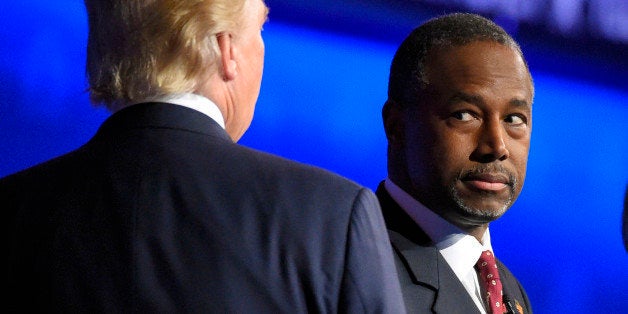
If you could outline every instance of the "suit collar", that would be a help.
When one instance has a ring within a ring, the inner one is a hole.
[[[195,110],[182,106],[166,103],[140,103],[120,110],[115,113],[102,124],[97,133],[96,138],[107,134],[123,132],[132,129],[155,128],[185,130],[190,132],[199,133],[225,140],[233,142],[224,129],[215,121],[209,117]]]
[[[402,257],[405,265],[409,270],[414,282],[426,284],[437,290],[439,286],[438,277],[438,272],[434,272],[433,270],[439,269],[439,260],[444,260],[429,238],[423,231],[401,207],[394,201],[385,188],[383,181],[377,188],[376,193],[381,205],[382,211],[386,226],[389,230],[390,239],[396,252]]]
[[[395,251],[404,265],[414,284],[430,288],[433,292],[432,309],[433,313],[479,313],[475,304],[469,295],[438,250],[432,246],[420,246],[394,231],[389,231],[389,235]]]
[[[225,128],[224,118],[218,106],[211,100],[201,95],[192,93],[179,93],[175,94],[168,94],[148,99],[140,102],[136,102],[135,104],[142,103],[165,103],[174,104],[190,108],[200,112],[208,116],[218,123],[221,127]]]
[[[433,244],[430,238],[396,202],[392,198],[386,189],[383,182],[381,182],[376,190],[376,194],[380,202],[383,215],[387,228],[396,232],[415,243],[421,246],[430,246]]]
[[[408,268],[412,278],[413,282],[418,283],[426,284],[437,290],[439,287],[438,272],[432,271],[439,269],[439,264],[440,260],[444,261],[435,247],[429,246],[421,246],[411,241],[396,231],[389,230],[389,235],[395,252],[401,256],[406,268]]]
[[[384,217],[395,252],[404,265],[414,284],[430,288],[435,293],[431,309],[436,313],[461,313],[462,308],[464,313],[477,313],[477,307],[462,284],[427,235],[423,231],[388,194],[382,181],[378,187],[376,193],[380,202]],[[452,298],[457,298],[453,303]]]

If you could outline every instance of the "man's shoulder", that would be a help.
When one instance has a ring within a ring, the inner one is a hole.
[[[70,174],[64,171],[65,167],[76,166],[77,164],[77,150],[75,150],[39,163],[11,174],[4,177],[0,178],[0,191],[11,186],[18,186],[24,184],[29,184],[33,188],[33,184],[46,183],[50,184],[50,181],[45,181],[49,179],[61,179],[60,173]]]
[[[78,165],[79,163],[75,151],[59,156],[35,165],[4,177],[0,179],[0,206],[5,208],[5,213],[12,217],[16,214],[16,210],[27,207],[45,210],[51,208],[53,200],[68,196],[72,190],[70,186],[76,176],[85,175],[85,172],[80,170]]]
[[[239,145],[241,154],[248,155],[247,161],[250,165],[242,165],[257,169],[261,177],[270,177],[281,182],[285,180],[295,183],[300,182],[306,182],[310,186],[316,185],[318,189],[336,189],[340,188],[356,192],[365,188],[352,180],[326,169],[321,168],[321,167],[290,159],[270,153],[257,150]]]

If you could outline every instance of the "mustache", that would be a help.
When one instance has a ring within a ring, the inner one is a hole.
[[[512,187],[514,187],[517,183],[516,175],[511,171],[506,168],[502,165],[498,164],[481,164],[469,169],[462,169],[458,175],[457,180],[463,181],[467,181],[480,179],[484,180],[504,183]]]

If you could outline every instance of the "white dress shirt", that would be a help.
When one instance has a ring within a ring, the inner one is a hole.
[[[160,102],[173,104],[183,106],[200,112],[208,116],[218,123],[225,130],[225,125],[223,116],[217,105],[207,98],[198,94],[188,93],[180,93],[178,94],[165,95],[160,97],[155,97],[147,99],[134,103],[135,104],[150,102]]]
[[[481,313],[486,314],[487,312],[478,279],[477,272],[474,267],[482,252],[486,250],[493,251],[490,240],[490,234],[488,228],[484,234],[481,243],[474,237],[464,232],[427,208],[399,187],[388,178],[385,182],[385,187],[389,194],[429,237],[434,242],[436,247],[454,272],[471,297]]]

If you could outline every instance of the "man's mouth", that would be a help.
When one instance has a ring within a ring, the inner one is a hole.
[[[463,182],[468,185],[475,189],[485,191],[500,191],[506,188],[511,185],[509,178],[505,175],[500,173],[482,173],[480,174],[470,174],[461,179]]]

